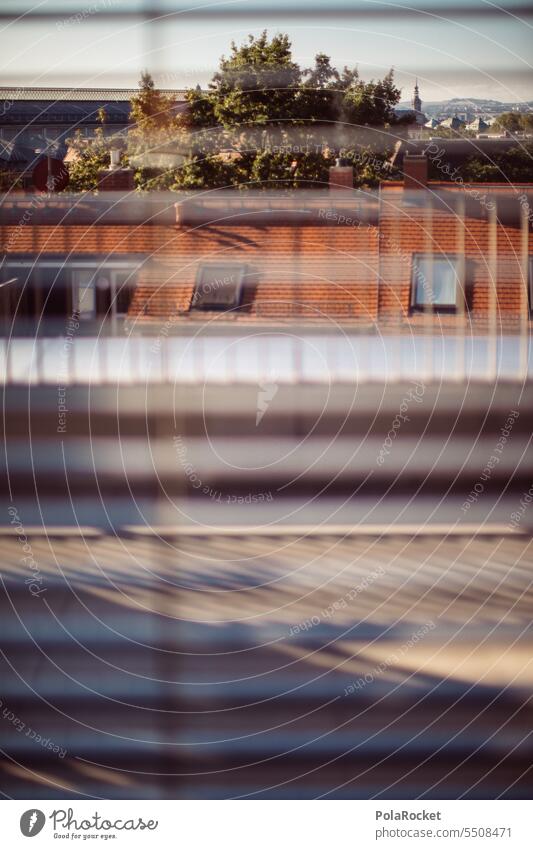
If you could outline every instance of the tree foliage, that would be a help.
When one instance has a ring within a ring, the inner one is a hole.
[[[496,118],[493,126],[497,129],[509,132],[514,134],[533,131],[533,113],[524,113],[508,112],[500,115]]]
[[[68,190],[76,192],[97,190],[99,174],[104,169],[109,167],[110,157],[110,152],[112,144],[111,139],[105,136],[103,126],[96,129],[94,138],[86,140],[78,130],[72,138],[67,140],[68,149],[75,157],[72,161],[68,162],[69,180]]]
[[[133,97],[130,103],[130,120],[132,126],[128,134],[128,140],[132,147],[148,147],[159,142],[172,140],[181,127],[179,113],[178,115],[175,99],[170,95],[165,95],[156,88],[154,81],[149,72],[144,71],[139,82],[139,91]]]
[[[291,45],[287,35],[277,34],[269,41],[266,31],[257,38],[249,36],[248,41],[239,47],[233,42],[230,57],[221,57],[219,70],[215,74],[210,84],[207,99],[211,106],[214,124],[228,129],[249,124],[253,125],[282,122],[297,115],[301,82],[301,71],[292,58]]]
[[[132,100],[130,116],[132,124],[122,158],[122,163],[134,166],[136,183],[140,189],[163,188],[189,190],[230,186],[291,188],[325,184],[329,170],[341,148],[347,149],[346,136],[350,138],[353,151],[369,144],[370,128],[386,128],[395,123],[394,108],[400,96],[391,71],[381,80],[366,82],[361,79],[357,68],[337,70],[324,52],[317,55],[313,67],[303,69],[294,61],[290,39],[284,33],[270,37],[265,30],[258,37],[250,36],[241,46],[232,42],[229,56],[223,58],[206,91],[196,87],[186,92],[187,110],[179,113],[173,99],[158,90],[148,71],[142,74],[138,92]],[[96,188],[98,172],[108,165],[110,144],[102,129],[89,144],[78,136],[69,142],[78,158],[70,167],[72,189],[84,190]],[[375,171],[368,163],[356,169],[356,181],[359,185],[365,178],[375,181]]]
[[[331,65],[331,59],[324,53],[316,54],[314,67],[302,70],[293,59],[291,44],[287,35],[279,34],[270,39],[264,30],[259,37],[251,36],[241,47],[232,42],[230,57],[221,57],[219,70],[215,74],[206,93],[197,88],[189,91],[190,121],[193,127],[223,127],[230,130],[236,127],[324,122],[348,122],[354,124],[376,126],[394,122],[394,106],[399,102],[400,90],[395,86],[392,69],[382,80],[366,82],[360,78],[358,70],[345,67],[341,73]]]
[[[382,80],[366,82],[360,80],[357,70],[351,71],[345,67],[341,81],[346,84],[342,104],[342,116],[348,124],[376,126],[394,123],[394,106],[399,102],[401,91],[394,85],[394,77],[392,69]]]
[[[476,156],[470,157],[461,169],[461,174],[465,181],[476,182],[508,182],[513,183],[530,182],[533,165],[533,142],[528,142],[521,146],[514,147],[504,153],[493,155],[490,160]]]
[[[157,165],[162,153],[177,153],[186,146],[179,143],[184,139],[185,121],[179,112],[174,98],[158,90],[151,75],[144,71],[139,82],[139,92],[132,98],[130,106],[130,121],[132,125],[128,133],[127,158],[135,170],[134,180],[138,188],[143,190],[171,188],[174,182],[173,170]]]
[[[0,168],[0,192],[8,192],[20,189],[22,189],[24,184],[23,174],[6,165]]]
[[[223,57],[206,93],[194,88],[188,92],[188,128],[191,135],[191,148],[186,167],[176,172],[175,188],[203,188],[216,170],[216,186],[219,179],[228,181],[223,185],[267,188],[275,186],[285,188],[322,184],[327,181],[327,170],[342,147],[347,147],[343,139],[351,129],[352,146],[356,134],[353,129],[386,127],[395,122],[394,107],[401,97],[391,70],[382,80],[366,82],[361,79],[356,68],[338,71],[325,53],[317,54],[313,68],[301,69],[294,60],[288,35],[278,34],[269,39],[265,30],[257,38],[251,35],[241,47],[232,42],[230,57]],[[214,162],[225,147],[237,152],[237,156],[216,168]],[[330,141],[336,133],[337,145]],[[364,138],[365,129],[358,136]]]

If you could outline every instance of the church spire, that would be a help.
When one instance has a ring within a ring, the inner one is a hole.
[[[412,107],[414,111],[418,112],[422,112],[422,102],[419,93],[418,80],[416,77],[415,82],[414,93],[412,101]]]

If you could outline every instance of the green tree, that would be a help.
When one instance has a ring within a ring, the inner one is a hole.
[[[68,157],[67,167],[69,172],[69,180],[68,191],[79,192],[94,191],[98,189],[99,174],[104,169],[110,168],[110,154],[112,147],[122,149],[121,158],[122,165],[127,163],[124,153],[124,141],[105,134],[105,125],[107,118],[104,108],[99,108],[98,113],[98,121],[100,125],[96,130],[93,138],[88,139],[83,136],[80,130],[76,131],[73,137],[67,139]]]
[[[16,171],[8,166],[0,167],[0,191],[5,192],[9,192],[14,190],[23,188],[24,181],[22,173]]]
[[[328,170],[341,149],[356,144],[368,147],[372,134],[369,130],[396,124],[394,108],[400,96],[391,71],[381,80],[366,82],[360,78],[358,70],[345,67],[340,74],[326,54],[319,53],[312,68],[302,70],[293,58],[290,39],[283,33],[269,38],[265,30],[257,38],[251,35],[241,46],[232,43],[230,55],[223,58],[206,92],[197,87],[186,92],[187,109],[180,113],[173,99],[158,90],[149,72],[142,73],[138,93],[132,98],[130,116],[132,124],[121,161],[135,168],[136,185],[143,190],[168,188],[190,190],[222,186],[290,188],[325,184]],[[72,189],[91,190],[97,188],[98,172],[108,165],[111,144],[101,128],[89,143],[77,135],[69,144],[77,155],[70,167]],[[356,166],[356,182],[373,184],[378,178],[378,170],[367,162]]]
[[[346,67],[340,80],[343,84],[342,117],[349,123],[356,125],[380,126],[395,123],[394,107],[399,101],[401,92],[394,83],[394,75],[392,69],[382,80],[365,82],[360,79],[357,69],[351,71]]]
[[[225,161],[222,157],[210,154],[202,156],[196,152],[188,156],[180,167],[172,172],[169,188],[176,190],[196,190],[218,188],[232,188],[238,183],[239,172],[233,163]]]
[[[299,111],[302,117],[309,122],[334,122],[340,117],[340,103],[342,99],[342,89],[340,76],[338,72],[331,64],[330,57],[320,52],[315,58],[315,68],[306,69],[303,74],[303,81],[301,86],[300,107]]]
[[[90,139],[84,138],[79,130],[67,142],[71,161],[67,163],[70,178],[68,187],[68,191],[81,192],[98,190],[99,175],[102,170],[108,168],[110,163],[110,152],[114,142],[110,138],[105,136],[103,127],[98,127],[95,132],[94,138]]]
[[[191,149],[186,168],[176,171],[175,188],[203,188],[216,170],[217,180],[222,172],[227,185],[277,187],[311,186],[314,182],[322,185],[327,179],[327,170],[340,148],[346,146],[344,137],[352,124],[352,143],[356,127],[359,134],[361,126],[378,127],[395,123],[394,108],[401,93],[395,85],[392,71],[381,80],[364,82],[356,69],[344,68],[342,75],[332,65],[329,57],[322,53],[316,55],[314,67],[301,70],[293,58],[290,40],[287,35],[279,34],[270,39],[265,30],[256,38],[250,35],[242,46],[232,43],[230,56],[221,58],[220,68],[215,74],[206,93],[194,88],[188,92],[188,129],[191,136]],[[237,152],[231,163],[214,167],[218,152],[226,147]]]
[[[230,57],[221,57],[219,70],[214,75],[205,99],[200,99],[200,125],[204,125],[208,115],[210,120],[209,126],[220,125],[228,129],[245,125],[270,124],[294,118],[297,113],[301,82],[301,72],[299,66],[293,61],[290,41],[287,35],[277,34],[270,40],[264,30],[259,37],[249,36],[247,41],[239,47],[232,41]],[[196,123],[194,113],[191,118],[195,127]]]
[[[188,153],[188,144],[185,133],[186,120],[178,111],[174,98],[163,94],[156,88],[152,76],[147,72],[143,72],[139,84],[139,92],[131,99],[130,112],[131,127],[126,140],[106,135],[104,126],[106,118],[104,109],[99,111],[99,121],[101,125],[95,132],[94,139],[85,139],[78,131],[73,138],[67,140],[71,160],[68,165],[70,177],[69,191],[97,191],[99,172],[109,167],[111,149],[118,146],[121,150],[120,165],[134,167],[136,184],[140,189],[171,188],[175,181],[174,167],[169,169],[157,164],[162,151]]]
[[[521,113],[508,112],[500,115],[495,119],[494,126],[498,129],[510,132],[514,134],[524,130],[523,117]]]
[[[504,182],[508,181],[512,183],[530,182],[533,165],[533,142],[528,142],[522,146],[514,147],[505,152],[491,157],[492,161],[478,156],[470,157],[461,169],[461,175],[465,181],[478,182]]]
[[[130,106],[130,119],[132,126],[128,133],[127,153],[129,162],[135,169],[135,182],[138,188],[145,190],[171,188],[174,182],[174,169],[160,165],[161,154],[175,154],[176,158],[188,153],[188,143],[185,134],[187,119],[179,113],[174,97],[164,94],[156,88],[153,78],[148,71],[144,71],[139,82],[139,92],[133,96]]]
[[[159,91],[155,86],[154,80],[148,71],[143,71],[139,83],[139,92],[132,97],[130,104],[130,119],[132,126],[127,138],[132,144],[149,145],[153,142],[172,139],[180,128],[180,118],[177,112],[177,105],[174,98]]]

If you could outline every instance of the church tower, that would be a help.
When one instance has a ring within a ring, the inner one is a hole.
[[[416,78],[414,90],[414,95],[412,101],[412,109],[416,112],[422,112],[422,103],[419,94],[418,82]]]

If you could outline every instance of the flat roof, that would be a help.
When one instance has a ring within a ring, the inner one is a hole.
[[[34,101],[80,101],[93,102],[105,100],[121,102],[130,100],[134,96],[139,93],[139,89],[101,88],[80,88],[0,87],[0,100],[7,100],[15,102]],[[178,100],[185,100],[186,89],[158,89],[162,94],[172,95]]]

